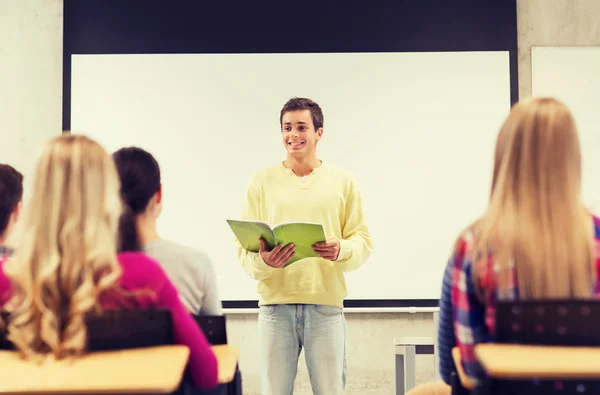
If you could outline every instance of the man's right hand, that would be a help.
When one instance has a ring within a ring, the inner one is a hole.
[[[267,248],[266,241],[262,238],[260,238],[260,249],[259,251],[262,258],[268,266],[275,268],[280,268],[287,264],[295,252],[295,245],[291,243],[286,245],[280,244],[276,246],[270,251]]]

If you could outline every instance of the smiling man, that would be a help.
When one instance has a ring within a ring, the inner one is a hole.
[[[242,219],[265,221],[272,225],[286,221],[299,221],[319,223],[323,225],[327,240],[312,247],[321,257],[304,259],[282,269],[294,253],[294,245],[281,245],[269,250],[262,239],[260,253],[246,252],[237,241],[238,254],[244,268],[253,279],[258,280],[258,292],[260,296],[260,309],[258,327],[261,377],[264,395],[292,395],[300,352],[303,348],[314,394],[341,395],[346,384],[346,327],[343,311],[343,301],[347,293],[344,273],[356,269],[366,261],[372,250],[372,241],[365,221],[361,196],[356,180],[350,172],[318,159],[317,146],[323,135],[323,114],[318,104],[307,98],[293,98],[286,103],[280,113],[281,137],[288,156],[284,161],[254,175],[247,186]]]

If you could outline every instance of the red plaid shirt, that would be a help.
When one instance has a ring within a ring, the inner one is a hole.
[[[475,353],[476,344],[484,342],[490,342],[495,331],[495,305],[497,300],[518,300],[518,290],[514,268],[507,274],[508,280],[506,286],[500,287],[497,281],[493,281],[495,270],[492,257],[482,262],[476,262],[480,289],[485,290],[484,301],[481,301],[475,289],[472,272],[474,263],[470,258],[474,235],[470,232],[466,232],[450,261],[452,273],[452,305],[454,328],[456,343],[461,352],[462,363],[466,374],[475,382],[486,375],[477,360]],[[600,219],[594,216],[597,277],[594,282],[595,295],[600,296]]]

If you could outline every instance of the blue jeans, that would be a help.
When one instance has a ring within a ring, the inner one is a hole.
[[[263,395],[293,395],[293,387],[296,376],[300,351],[304,348],[306,362],[312,388],[314,395],[342,395],[346,381],[346,326],[342,308],[319,305],[261,305],[258,322],[261,377],[263,388]]]

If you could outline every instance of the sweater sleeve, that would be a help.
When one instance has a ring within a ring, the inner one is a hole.
[[[479,302],[472,275],[473,263],[465,254],[464,244],[460,252],[452,259],[452,283],[451,288],[453,323],[457,346],[460,350],[462,363],[465,373],[476,384],[486,375],[475,354],[476,345],[480,343],[489,342],[491,338],[485,324],[485,307]]]
[[[4,268],[7,258],[2,258],[0,261],[0,309],[4,308],[6,304],[10,299],[12,295],[12,287],[11,283],[9,279],[4,272]]]
[[[237,249],[238,257],[241,262],[244,269],[250,276],[253,280],[263,280],[270,276],[276,269],[271,267],[266,264],[259,253],[245,250],[236,238],[235,243]],[[260,220],[260,192],[254,180],[251,180],[246,190],[241,217],[242,220]]]
[[[190,356],[188,364],[192,379],[197,387],[207,389],[216,387],[218,383],[218,368],[216,356],[213,352],[211,347],[204,334],[180,300],[177,291],[172,283],[165,277],[163,284],[164,284],[157,294],[159,306],[170,310],[172,315],[176,343],[188,346],[190,350]]]
[[[441,297],[439,305],[438,341],[438,345],[440,369],[440,373],[442,378],[447,384],[451,384],[451,374],[454,369],[454,363],[452,355],[452,350],[456,345],[456,340],[453,325],[452,302],[452,279],[454,263],[451,259],[446,268],[443,280]]]
[[[340,252],[336,263],[342,266],[343,271],[348,272],[356,269],[362,265],[368,258],[371,254],[373,247],[372,239],[366,224],[361,193],[357,182],[352,178],[349,183],[349,187],[346,195],[345,220],[342,227],[342,238],[340,241]]]

